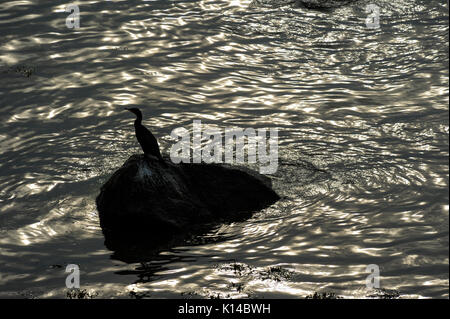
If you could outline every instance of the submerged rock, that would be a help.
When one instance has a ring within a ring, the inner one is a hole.
[[[167,166],[156,159],[146,158],[142,155],[132,155],[110,178],[102,187],[96,201],[106,245],[111,249],[131,243],[152,243],[164,241],[175,236],[197,231],[218,223],[248,218],[252,212],[262,209],[277,201],[279,197],[271,188],[270,178],[240,167],[217,164],[175,164],[167,162]]]

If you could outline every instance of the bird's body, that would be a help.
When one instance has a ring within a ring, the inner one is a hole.
[[[153,156],[157,157],[160,161],[165,163],[161,155],[159,147],[157,140],[154,136],[146,127],[142,125],[142,115],[141,111],[137,108],[126,109],[136,115],[136,119],[134,123],[136,137],[143,151],[146,156]]]

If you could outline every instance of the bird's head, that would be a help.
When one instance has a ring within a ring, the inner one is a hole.
[[[138,118],[142,118],[142,114],[140,110],[137,108],[124,108],[127,110],[135,114]]]

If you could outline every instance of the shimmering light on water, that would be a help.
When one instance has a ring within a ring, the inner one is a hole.
[[[380,265],[382,288],[398,290],[403,297],[448,297],[448,158],[449,154],[448,89],[448,7],[439,0],[362,0],[327,10],[310,10],[283,0],[139,1],[80,1],[81,29],[67,29],[65,4],[33,0],[0,3],[0,93],[2,109],[0,119],[0,297],[65,297],[65,265],[80,264],[83,285],[103,297],[130,297],[139,293],[153,298],[168,297],[283,297],[294,298],[320,291],[330,291],[346,297],[366,297],[366,265]],[[272,183],[283,199],[244,222],[224,225],[186,245],[165,250],[140,263],[125,264],[104,247],[94,201],[101,185],[131,154],[141,152],[133,134],[132,119],[124,107],[142,107],[146,123],[158,137],[165,154],[173,143],[170,132],[182,126],[192,132],[193,119],[222,130],[226,127],[279,128],[279,166]],[[380,30],[365,27],[365,6],[375,2],[382,10]],[[29,77],[10,68],[21,64],[33,71]]]

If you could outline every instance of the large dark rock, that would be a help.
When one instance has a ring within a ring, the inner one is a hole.
[[[222,222],[246,219],[253,212],[268,206],[278,200],[279,196],[272,190],[270,179],[255,172],[233,166],[214,164],[174,164],[169,162],[165,165],[156,159],[146,158],[142,155],[132,155],[111,177],[102,187],[96,201],[102,228],[107,246],[112,249],[118,246],[124,246],[131,242],[144,244],[164,241],[176,236],[204,229]]]

